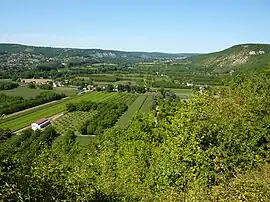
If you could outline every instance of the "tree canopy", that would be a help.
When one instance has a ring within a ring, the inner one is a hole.
[[[74,143],[75,135],[69,132],[64,139],[52,142],[59,135],[51,127],[42,132],[38,131],[34,132],[26,131],[20,136],[12,136],[0,144],[0,188],[3,199],[44,200],[89,201],[93,200],[116,201],[232,201],[236,200],[249,201],[265,201],[270,199],[270,176],[261,174],[270,172],[269,158],[270,135],[269,131],[270,115],[270,79],[264,75],[248,77],[242,75],[237,77],[225,86],[196,95],[188,101],[179,101],[175,99],[161,99],[157,101],[156,111],[146,114],[138,114],[129,126],[124,128],[115,127],[94,138],[85,147]],[[85,105],[80,105],[68,108],[73,110]],[[92,130],[92,126],[88,125],[87,130]]]

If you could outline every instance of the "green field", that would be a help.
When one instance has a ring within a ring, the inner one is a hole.
[[[180,89],[168,88],[164,88],[167,90],[171,90],[173,92],[182,99],[186,99],[193,95],[193,93],[192,89]]]
[[[71,112],[67,113],[53,122],[52,124],[58,133],[63,134],[70,130],[73,131],[78,131],[81,124],[83,123],[90,118],[95,115],[95,113],[94,111],[88,112],[78,111],[74,111],[76,112]]]
[[[134,94],[124,93],[112,93],[94,92],[90,93],[62,100],[56,103],[52,103],[45,106],[20,113],[13,116],[10,116],[0,121],[0,128],[9,128],[13,131],[16,131],[20,129],[28,126],[32,123],[39,119],[44,118],[48,118],[65,111],[66,109],[66,104],[70,103],[74,103],[82,101],[90,101],[101,102],[105,101],[118,102],[122,102],[130,106],[139,95]],[[76,117],[72,116],[69,120],[75,119],[80,118],[82,119],[83,117],[76,116]],[[65,126],[61,127],[65,129]]]
[[[0,93],[3,93],[9,96],[21,96],[26,99],[31,98],[29,97],[34,97],[38,95],[42,92],[46,91],[45,90],[39,89],[32,89],[25,87],[21,87],[21,86],[19,87],[14,89],[8,90],[4,90],[0,91]]]
[[[42,92],[48,91],[49,90],[36,89],[32,89],[25,87],[19,86],[19,87],[14,89],[8,90],[4,90],[0,91],[0,93],[3,93],[10,96],[21,96],[26,99],[31,98],[29,97],[34,97],[38,95]],[[74,88],[64,87],[56,87],[58,88],[54,88],[52,91],[59,93],[63,93],[67,95],[67,96],[71,96],[76,95],[76,90],[75,92]]]
[[[148,95],[146,99],[145,98],[144,102],[141,107],[139,111],[140,112],[148,112],[150,109],[151,111],[151,109],[153,105],[153,96],[152,95]]]
[[[57,87],[52,90],[58,93],[63,93],[67,96],[72,97],[70,96],[75,96],[77,93],[75,89],[76,88],[66,87]]]
[[[76,111],[74,112],[69,112],[59,118],[52,123],[52,124],[58,133],[64,134],[69,130],[75,131],[79,132],[79,128],[82,123],[94,116],[96,112],[94,111],[90,112]],[[122,93],[114,93],[115,96],[109,98],[105,97],[103,100],[99,100],[100,102],[105,101],[107,101],[119,103],[121,102],[127,104],[127,105],[131,105],[138,96],[134,94]]]
[[[12,79],[0,79],[0,82],[12,82]]]
[[[101,101],[112,99],[119,95],[116,93],[110,93],[92,92],[94,93],[90,93],[79,96],[77,96],[64,100],[60,101],[60,102],[45,106],[36,109],[30,110],[24,113],[18,114],[14,116],[11,116],[0,121],[0,128],[9,128],[13,131],[15,131],[28,126],[32,123],[39,119],[44,118],[48,118],[60,113],[66,110],[66,104],[69,103],[84,101],[90,100],[95,101]]]
[[[130,106],[128,110],[121,116],[117,123],[117,125],[121,126],[125,126],[128,125],[133,116],[139,111],[147,98],[147,95],[140,95]]]
[[[94,137],[96,136],[84,135],[80,135],[76,137],[76,142],[77,142],[81,145],[85,145],[89,143],[90,140]],[[54,143],[61,141],[64,137],[64,135],[60,135],[62,136],[58,136],[54,141]]]
[[[111,82],[107,81],[106,83],[106,81],[102,82],[94,82],[95,84],[104,85],[108,84],[117,85],[121,84],[122,85],[136,85],[137,84],[136,81],[126,80],[119,80],[121,81]]]

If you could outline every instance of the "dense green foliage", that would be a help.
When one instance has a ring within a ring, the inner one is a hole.
[[[2,140],[3,141],[4,141],[10,138],[13,134],[10,129],[1,129],[0,127],[0,144]]]
[[[8,90],[16,88],[19,86],[18,83],[8,82],[0,82],[0,90]]]
[[[61,68],[65,67],[61,64],[57,63],[41,63],[43,64],[38,64],[36,69],[38,70],[36,71],[47,71],[56,70],[60,68]]]
[[[239,76],[225,87],[196,95],[187,102],[182,102],[170,100],[159,100],[157,111],[137,116],[127,128],[116,128],[106,131],[103,135],[93,138],[87,146],[80,146],[75,143],[75,135],[69,132],[64,139],[55,143],[51,147],[52,139],[58,135],[51,129],[34,133],[27,131],[22,135],[9,138],[0,144],[0,158],[1,162],[0,179],[1,197],[5,200],[65,200],[69,201],[80,200],[86,201],[95,200],[120,201],[230,201],[238,200],[251,201],[269,201],[269,164],[265,163],[269,160],[270,134],[269,130],[270,116],[270,79],[263,75],[251,77]],[[98,105],[85,103],[72,106],[73,109],[88,110],[95,106],[102,112],[112,108],[117,110],[118,106],[106,104]]]
[[[2,200],[20,200],[22,194],[26,194],[29,190],[28,184],[33,184],[38,183],[38,178],[32,178],[32,171],[35,160],[35,158],[39,156],[43,149],[50,147],[54,138],[59,135],[51,128],[47,128],[42,132],[39,131],[33,132],[30,130],[26,130],[23,134],[18,136],[14,136],[6,141],[0,144],[0,191]],[[30,195],[26,196],[27,195],[23,196],[23,200],[28,199],[30,200],[31,196]],[[36,195],[39,190],[35,190]]]
[[[0,94],[0,114],[9,114],[23,110],[29,108],[42,104],[52,101],[61,99],[62,98],[66,96],[63,94],[59,94],[52,92],[43,92],[38,95],[38,96],[28,99],[24,99],[21,97],[8,96],[4,94]]]
[[[43,85],[39,85],[40,90],[41,89],[48,90],[52,90],[53,88],[54,87],[50,84],[41,84]]]

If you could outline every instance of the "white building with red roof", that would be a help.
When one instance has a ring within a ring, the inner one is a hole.
[[[49,120],[45,118],[44,118],[42,119],[41,119],[37,121],[36,122],[31,124],[31,126],[32,130],[36,130],[39,129],[39,130],[45,127],[51,123],[50,120]]]

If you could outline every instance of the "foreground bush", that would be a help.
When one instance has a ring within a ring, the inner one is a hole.
[[[1,182],[5,189],[1,193],[3,197],[7,198],[27,200],[65,200],[69,201],[80,200],[135,201],[263,201],[269,200],[269,167],[268,163],[269,159],[270,97],[270,80],[262,75],[252,78],[239,77],[228,86],[216,91],[194,96],[189,102],[162,101],[158,102],[158,111],[136,116],[128,128],[114,128],[91,140],[89,144],[83,147],[74,143],[74,134],[68,134],[65,139],[50,147],[51,143],[46,146],[38,147],[27,146],[29,142],[14,141],[11,147],[5,146],[6,151],[1,153],[2,162],[12,162],[17,151],[21,151],[20,155],[27,156],[26,160],[10,165],[9,170],[5,165],[1,170],[4,174]],[[32,153],[26,155],[28,150],[43,151]],[[22,181],[13,181],[7,176],[12,176],[12,179],[25,179]],[[30,137],[26,133],[25,138]],[[9,185],[7,189],[5,182]]]

